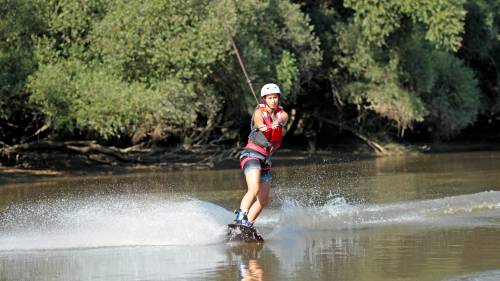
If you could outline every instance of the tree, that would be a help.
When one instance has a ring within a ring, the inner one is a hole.
[[[448,139],[476,121],[480,107],[479,92],[473,71],[467,67],[457,58],[445,52],[435,51],[432,58],[434,70],[436,77],[430,93],[423,97],[429,109],[430,113],[428,120],[436,131],[433,134],[437,139],[444,138]]]
[[[109,2],[100,1],[78,2],[69,1],[55,2],[49,1],[44,7],[43,14],[49,28],[44,36],[38,38],[38,58],[41,63],[40,68],[32,77],[29,88],[33,93],[31,100],[46,116],[48,124],[60,135],[80,135],[108,140],[145,133],[159,132],[160,137],[173,136],[181,138],[183,143],[189,145],[201,141],[207,141],[207,137],[215,133],[235,136],[226,130],[222,130],[220,122],[234,118],[234,111],[221,118],[220,111],[225,103],[235,103],[238,114],[248,109],[251,102],[240,102],[248,97],[243,80],[231,49],[230,38],[234,37],[239,45],[256,86],[269,81],[276,81],[282,85],[286,99],[301,93],[300,85],[311,78],[311,69],[318,65],[320,57],[319,45],[307,18],[300,10],[299,6],[283,0],[266,3],[259,1],[179,1],[130,1],[117,0]],[[58,79],[66,82],[61,85],[57,84]]]
[[[483,108],[481,113],[489,123],[493,122],[500,113],[500,39],[499,35],[500,29],[500,5],[499,1],[483,0],[481,1],[468,1],[466,7],[468,12],[465,23],[465,31],[463,44],[458,54],[468,67],[470,67],[475,71],[481,91],[481,96]]]
[[[361,27],[361,31],[365,37],[367,41],[373,43],[378,46],[384,45],[386,38],[397,29],[399,28],[404,17],[409,17],[414,22],[419,22],[424,24],[427,30],[425,38],[437,45],[449,50],[456,51],[461,45],[461,35],[463,32],[464,20],[466,13],[464,6],[465,0],[447,0],[443,1],[423,0],[408,1],[400,0],[379,1],[363,0],[345,0],[344,5],[355,10],[354,23]]]
[[[37,7],[30,1],[24,0],[20,1],[4,0],[0,0],[0,37],[0,140],[10,143],[16,143],[27,139],[29,135],[34,133],[36,129],[33,120],[36,113],[36,108],[30,107],[28,104],[29,93],[26,91],[25,86],[28,76],[36,70],[36,60],[34,54],[34,47],[31,37],[40,33],[43,29],[43,23],[39,17]]]
[[[330,81],[338,87],[337,96],[349,105],[354,105],[359,113],[357,119],[361,127],[378,131],[384,129],[383,122],[374,122],[371,112],[376,113],[381,121],[385,119],[403,135],[405,129],[410,128],[414,122],[421,122],[428,113],[427,106],[422,98],[422,89],[408,83],[409,64],[407,55],[411,56],[415,53],[407,52],[406,40],[414,40],[419,45],[423,44],[424,36],[434,47],[454,51],[460,46],[465,11],[462,1],[393,1],[345,1],[344,5],[355,12],[336,24],[335,32],[337,39],[336,53],[333,57],[334,62],[330,74]],[[422,87],[426,79],[434,79],[431,72],[415,73],[429,76],[420,76],[412,81]],[[432,48],[419,50],[425,52],[421,57],[431,57]],[[433,85],[432,81],[427,81],[427,90]],[[425,35],[411,38],[411,34],[421,34]],[[430,64],[423,67],[430,68]]]
[[[39,51],[42,64],[30,82],[30,89],[33,93],[31,101],[39,106],[56,132],[67,134],[81,134],[108,140],[132,135],[137,129],[146,128],[150,131],[163,131],[167,134],[197,130],[199,125],[210,129],[218,110],[214,90],[203,82],[210,74],[213,63],[230,50],[224,20],[231,21],[229,16],[223,18],[224,11],[232,11],[225,1],[136,1],[132,2],[116,0],[106,5],[98,1],[76,3],[71,1],[46,6],[45,17],[50,27],[47,35],[39,39]],[[196,124],[201,115],[207,120],[202,124]]]

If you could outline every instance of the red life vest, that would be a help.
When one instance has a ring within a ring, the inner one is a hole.
[[[280,107],[274,112],[273,116],[267,111],[265,105],[259,104],[256,110],[261,110],[264,123],[267,127],[267,130],[264,132],[262,132],[266,138],[272,145],[268,147],[263,147],[255,143],[250,139],[249,140],[246,147],[247,148],[254,150],[266,156],[268,156],[271,151],[275,151],[280,147],[283,136],[283,130],[281,126],[280,126],[272,130],[272,121],[280,117],[281,114],[285,111]],[[252,130],[256,129],[253,125],[253,118],[251,126]]]

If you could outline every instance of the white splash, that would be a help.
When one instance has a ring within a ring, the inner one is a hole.
[[[14,250],[85,248],[123,246],[174,245],[192,245],[209,244],[223,241],[225,232],[225,226],[232,218],[232,213],[221,207],[211,203],[191,199],[179,200],[165,200],[158,198],[145,197],[139,198],[110,196],[80,200],[60,200],[40,202],[35,204],[11,206],[7,211],[0,215],[0,220],[3,228],[0,232],[0,251]]]
[[[281,212],[273,214],[275,218],[267,221],[276,221],[279,226],[290,231],[355,229],[398,224],[410,224],[414,226],[447,226],[472,227],[481,226],[500,227],[500,223],[489,220],[500,215],[500,191],[489,191],[474,194],[462,195],[429,200],[413,201],[384,204],[350,204],[342,197],[333,198],[320,206],[306,206],[295,199],[283,200]]]

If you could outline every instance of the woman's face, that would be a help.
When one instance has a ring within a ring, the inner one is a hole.
[[[265,96],[265,102],[268,107],[272,109],[277,109],[279,104],[279,95],[277,94],[269,94]]]

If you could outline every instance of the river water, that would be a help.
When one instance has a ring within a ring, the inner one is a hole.
[[[121,175],[63,178],[18,184],[0,184],[0,280],[321,280],[457,280],[500,280],[500,152],[472,152],[369,159],[335,158],[302,165],[277,165],[273,168],[274,184],[271,195],[272,200],[255,225],[266,240],[263,244],[229,243],[225,241],[226,226],[233,218],[233,213],[246,189],[240,170],[134,173]]]

